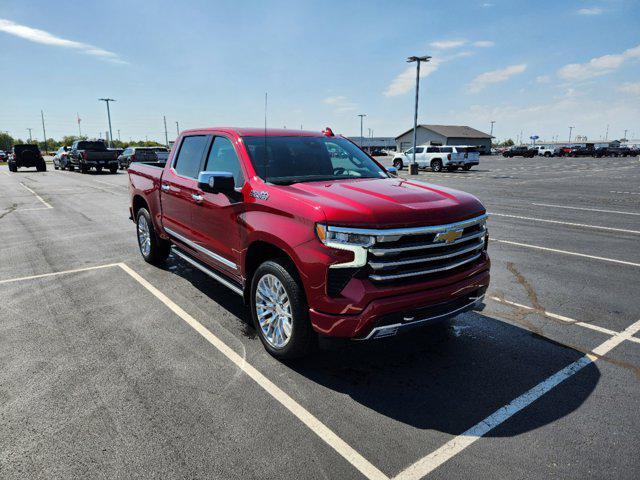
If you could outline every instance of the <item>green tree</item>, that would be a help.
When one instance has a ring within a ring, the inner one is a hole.
[[[6,152],[11,150],[12,146],[16,143],[13,137],[7,133],[0,133],[0,150],[2,150]]]

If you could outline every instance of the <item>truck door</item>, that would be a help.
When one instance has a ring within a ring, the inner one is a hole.
[[[211,135],[184,136],[170,168],[164,170],[161,183],[162,224],[165,230],[173,239],[193,249],[193,237],[192,212],[197,206],[197,177],[200,171],[205,152],[211,140]]]
[[[236,190],[234,194],[198,192],[202,199],[193,211],[194,238],[202,253],[201,258],[233,277],[240,279],[241,274],[239,265],[240,261],[243,231],[242,223],[238,220],[244,208],[243,196],[240,190],[245,182],[245,176],[235,148],[231,140],[224,136],[215,136],[202,171],[229,172],[234,176]]]

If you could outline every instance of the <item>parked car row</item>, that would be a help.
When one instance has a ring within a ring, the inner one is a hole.
[[[552,148],[547,146],[540,145],[532,146],[521,145],[511,147],[502,151],[502,156],[507,157],[514,157],[519,156],[531,158],[535,156],[556,157],[619,157],[636,156],[640,155],[640,149],[636,147],[632,148],[624,146],[618,147],[609,146],[595,147],[588,145],[583,145],[565,146]]]
[[[54,169],[75,171],[76,167],[83,173],[94,167],[99,173],[105,167],[112,173],[116,173],[117,169],[126,170],[132,162],[166,162],[169,153],[166,147],[128,147],[124,150],[118,149],[107,149],[103,141],[77,141],[70,147],[62,146],[53,157]]]

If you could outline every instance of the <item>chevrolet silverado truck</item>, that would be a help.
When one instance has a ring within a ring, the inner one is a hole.
[[[118,163],[117,159],[119,155],[118,150],[110,150],[103,141],[97,141],[78,140],[73,143],[68,153],[68,165],[70,172],[78,168],[81,173],[88,173],[91,168],[95,168],[96,172],[101,172],[105,168],[113,174],[117,173],[118,167]]]
[[[472,195],[447,188],[397,178],[346,138],[334,135],[329,128],[321,132],[233,128],[222,127],[184,131],[179,136],[166,163],[132,163],[129,168],[130,215],[136,226],[138,246],[145,261],[159,265],[172,254],[241,296],[248,305],[259,337],[269,353],[283,359],[302,356],[315,347],[318,335],[367,340],[390,336],[412,328],[446,319],[481,305],[489,283],[487,215],[483,204]]]

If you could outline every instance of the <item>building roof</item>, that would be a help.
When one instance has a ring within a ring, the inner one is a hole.
[[[489,139],[494,137],[488,134],[467,126],[445,125],[432,125],[420,124],[417,128],[424,128],[432,131],[440,135],[450,138],[485,138]],[[411,127],[410,129],[395,137],[396,139],[414,130]]]

